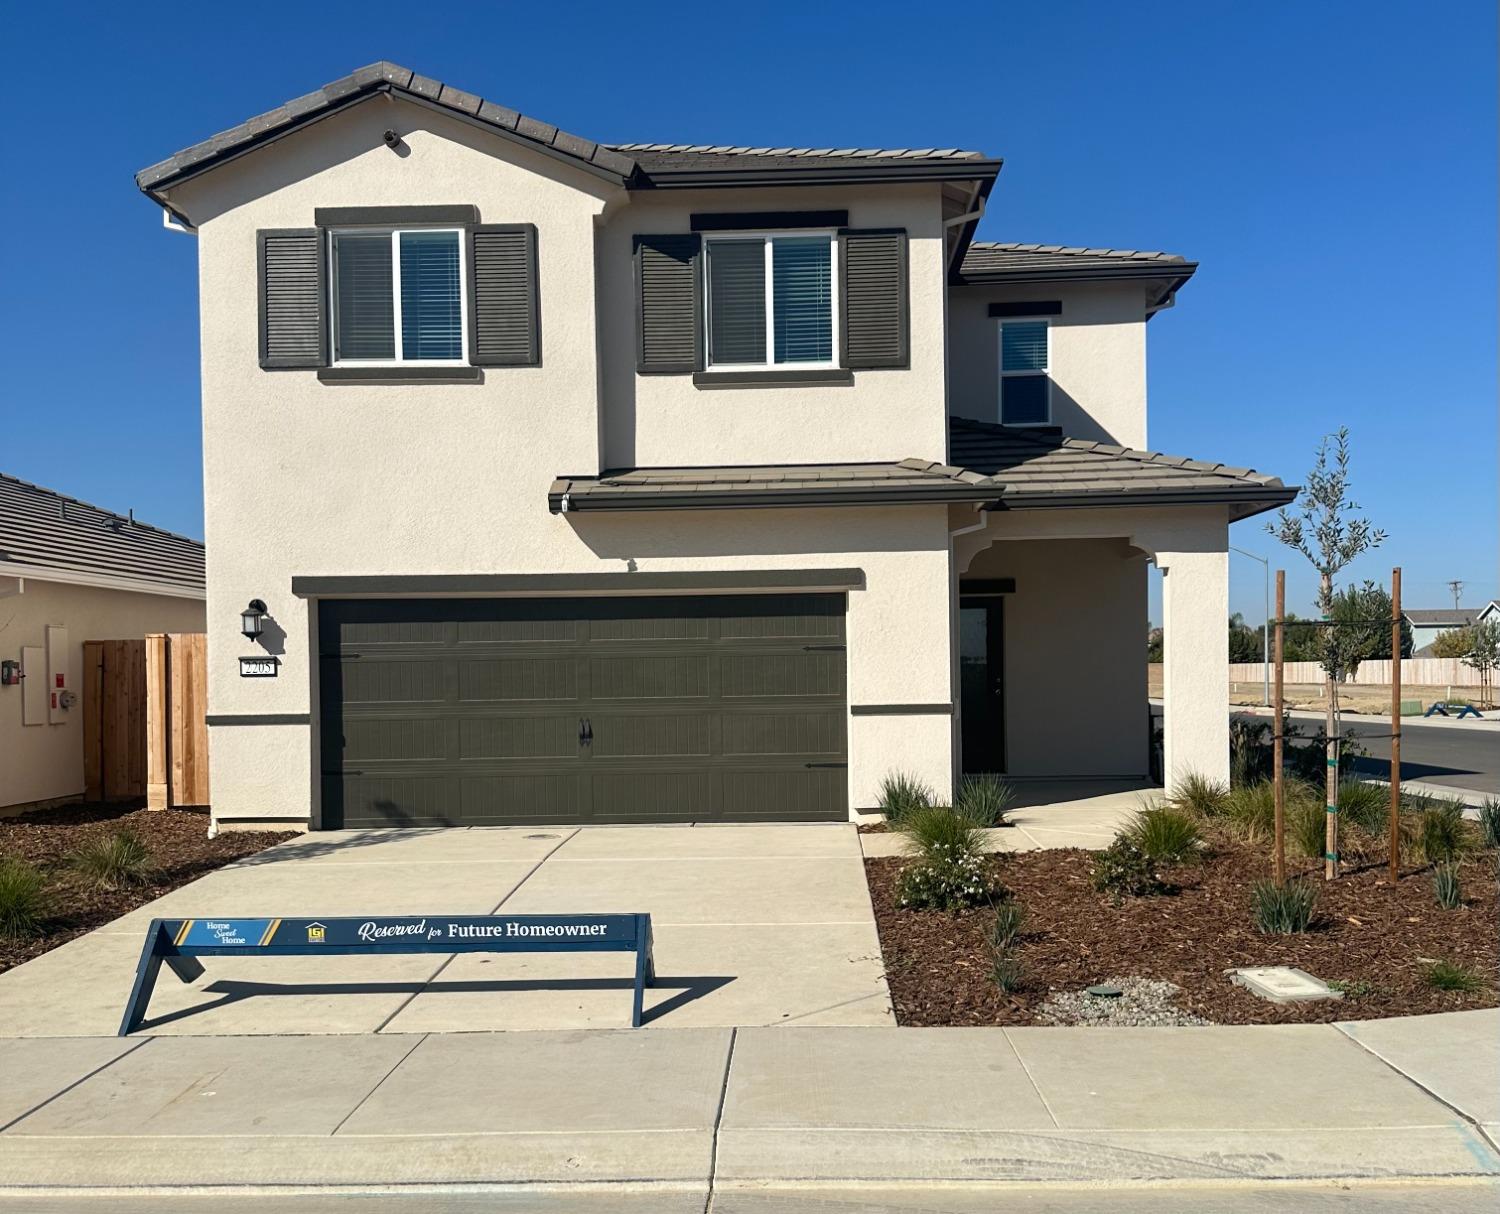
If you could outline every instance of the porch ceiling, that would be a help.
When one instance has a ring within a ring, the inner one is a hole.
[[[1291,502],[1298,490],[1252,470],[1063,437],[1051,431],[1014,428],[956,418],[950,420],[950,465],[914,459],[888,463],[616,469],[599,476],[559,477],[548,492],[552,513],[586,510],[649,510],[975,502],[992,509],[1127,505],[1228,504],[1235,519]]]

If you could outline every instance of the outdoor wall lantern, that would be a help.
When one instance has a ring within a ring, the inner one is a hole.
[[[260,636],[263,630],[263,619],[267,611],[266,605],[261,599],[252,599],[241,613],[242,633],[247,639],[254,640]]]

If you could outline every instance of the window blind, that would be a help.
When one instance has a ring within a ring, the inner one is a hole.
[[[763,364],[766,357],[764,241],[756,239],[712,241],[708,245],[710,361],[719,364]]]
[[[831,243],[826,237],[776,239],[773,243],[774,359],[775,363],[830,362],[833,356],[832,318]]]
[[[395,358],[393,283],[393,273],[390,234],[386,233],[337,233],[333,239],[335,270],[336,356],[344,360],[389,359]]]
[[[402,344],[404,360],[456,360],[462,357],[459,234],[455,232],[408,231],[399,233],[401,277]]]
[[[1045,321],[1004,322],[1001,327],[1001,344],[1002,370],[1006,372],[1047,371],[1048,325]]]

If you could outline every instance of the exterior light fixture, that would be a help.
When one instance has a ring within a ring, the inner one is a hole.
[[[247,639],[254,640],[260,636],[263,630],[263,619],[267,611],[266,605],[261,599],[252,599],[241,614],[241,627],[242,633]]]

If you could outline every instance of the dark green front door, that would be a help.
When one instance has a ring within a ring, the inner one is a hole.
[[[847,817],[844,601],[840,594],[553,599],[323,601],[319,616],[322,822],[325,827],[753,820],[842,820]]]

